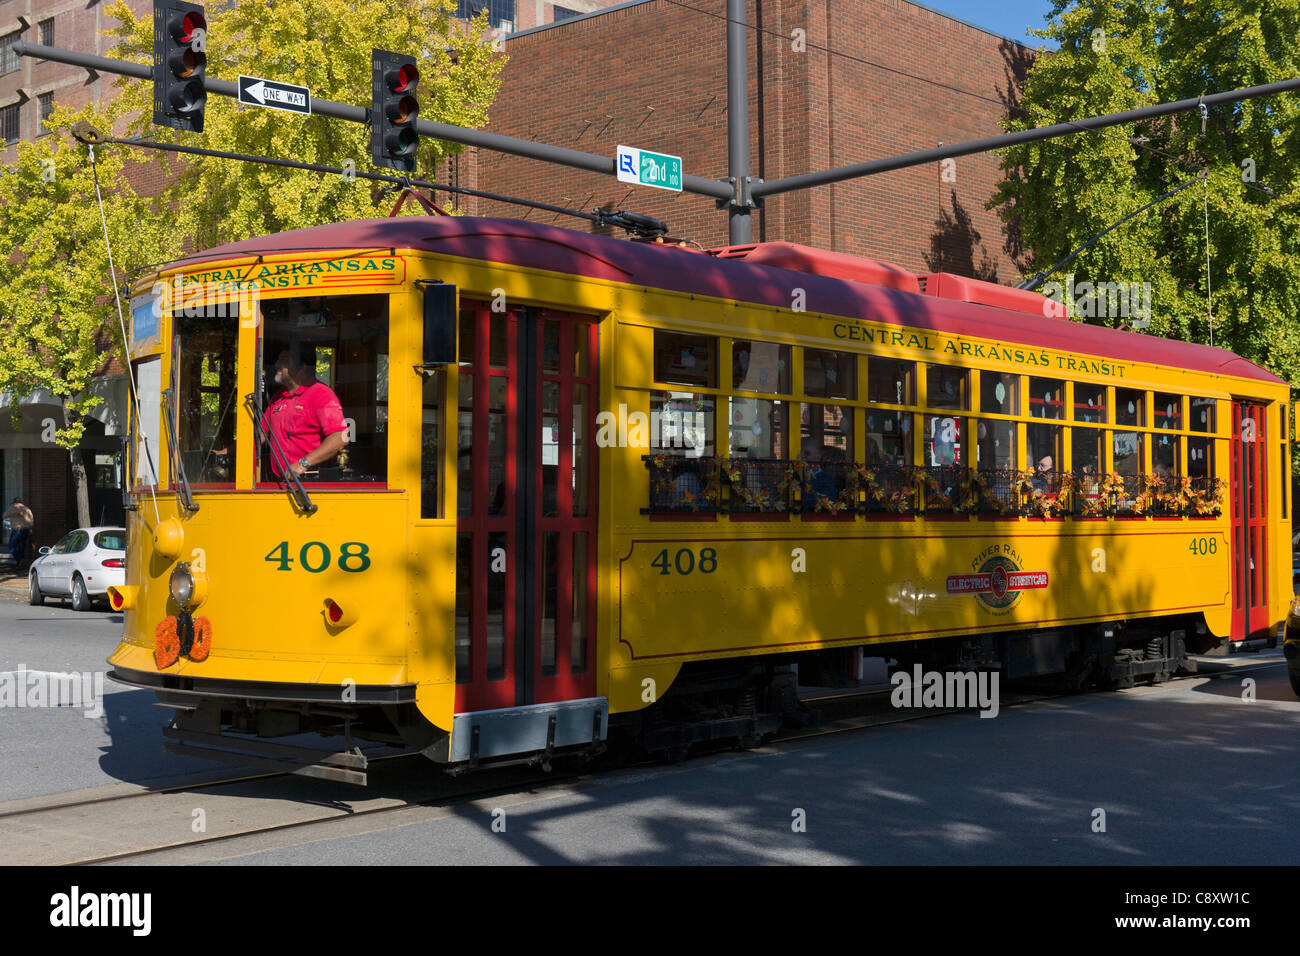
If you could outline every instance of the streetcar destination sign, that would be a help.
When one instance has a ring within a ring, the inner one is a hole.
[[[238,75],[238,103],[245,105],[253,105],[304,114],[310,114],[311,110],[309,88],[250,76]]]
[[[656,153],[638,148],[618,145],[616,156],[616,172],[619,181],[665,189],[678,192],[682,191],[682,157]]]

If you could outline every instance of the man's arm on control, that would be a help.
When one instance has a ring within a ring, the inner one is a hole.
[[[307,463],[309,467],[331,460],[340,452],[347,443],[346,436],[346,431],[340,431],[329,434],[316,449],[305,456]]]

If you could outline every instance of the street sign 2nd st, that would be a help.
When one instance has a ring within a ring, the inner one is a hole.
[[[619,145],[616,154],[616,171],[619,181],[649,186],[678,192],[682,191],[682,157],[656,153],[638,148]]]

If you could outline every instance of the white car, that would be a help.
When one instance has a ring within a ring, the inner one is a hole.
[[[125,585],[126,531],[120,527],[91,527],[77,529],[66,534],[52,547],[41,547],[29,570],[30,605],[42,605],[46,597],[71,598],[72,606],[77,611],[90,610],[95,599],[105,598],[108,587]]]

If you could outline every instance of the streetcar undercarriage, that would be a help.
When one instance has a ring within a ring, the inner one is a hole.
[[[1137,681],[1163,682],[1178,673],[1196,671],[1187,652],[1202,653],[1219,644],[1197,616],[1117,622],[986,635],[952,637],[765,656],[687,663],[663,698],[641,711],[611,715],[603,698],[457,715],[452,734],[431,726],[399,691],[391,700],[344,704],[326,701],[257,699],[249,687],[243,695],[205,696],[202,689],[154,686],[160,704],[176,711],[164,733],[164,750],[177,754],[364,785],[369,761],[358,745],[363,740],[421,753],[453,772],[528,762],[550,770],[551,760],[566,757],[594,758],[605,751],[607,738],[618,751],[672,760],[683,759],[696,745],[728,745],[752,749],[784,728],[818,724],[821,714],[801,701],[800,687],[849,688],[879,685],[887,672],[994,672],[1007,682],[1049,679],[1066,692],[1132,687]],[[343,748],[332,752],[272,740],[305,734],[342,739]]]

